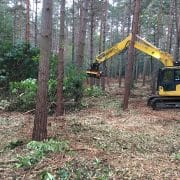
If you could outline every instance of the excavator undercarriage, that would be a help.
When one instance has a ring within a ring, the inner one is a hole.
[[[168,96],[170,97],[166,96],[168,97],[164,96],[166,97],[155,95],[150,97],[149,98],[147,104],[149,106],[153,108],[153,110],[163,109],[168,108],[180,108],[180,97],[176,96]]]

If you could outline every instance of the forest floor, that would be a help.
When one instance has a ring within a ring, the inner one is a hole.
[[[25,113],[9,112],[0,111],[0,179],[40,179],[40,174],[47,171],[53,175],[57,180],[59,172],[61,179],[116,179],[165,179],[170,180],[180,179],[180,109],[168,109],[155,111],[146,106],[147,95],[150,91],[148,87],[141,87],[140,82],[132,93],[128,110],[122,112],[121,104],[123,97],[123,88],[119,89],[117,81],[112,81],[105,94],[98,97],[94,97],[84,98],[83,102],[85,107],[79,111],[67,112],[65,116],[61,117],[56,117],[50,116],[48,119],[48,136],[62,141],[68,141],[69,145],[69,150],[62,153],[49,153],[38,162],[29,168],[16,168],[17,156],[23,156],[28,153],[26,145],[31,139],[33,123],[33,115]],[[9,149],[9,144],[18,140],[22,141],[22,144],[13,149]]]

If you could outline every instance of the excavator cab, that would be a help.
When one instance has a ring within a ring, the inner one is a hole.
[[[100,78],[102,75],[102,71],[100,71],[99,66],[101,64],[94,62],[96,63],[92,63],[90,69],[87,69],[86,74],[91,77]]]
[[[158,83],[159,95],[164,96],[180,96],[180,66],[175,66],[177,67],[166,67],[162,68],[159,72],[159,78]]]
[[[159,70],[158,79],[157,89],[158,91],[158,95],[153,95],[148,98],[148,100],[147,105],[152,107],[153,109],[170,108],[180,108],[180,66],[176,66],[172,67],[165,67]]]

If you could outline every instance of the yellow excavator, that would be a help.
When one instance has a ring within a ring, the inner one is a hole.
[[[163,68],[159,69],[157,87],[158,91],[157,95],[153,95],[148,98],[148,100],[147,105],[152,107],[153,109],[168,108],[180,108],[180,62],[175,62],[171,54],[162,51],[146,40],[137,35],[134,47],[142,52],[151,56],[160,61],[164,66]],[[128,37],[116,44],[111,47],[98,55],[95,62],[91,64],[91,68],[86,71],[87,74],[91,77],[100,78],[102,75],[102,71],[100,71],[100,64],[108,60],[114,56],[120,53],[127,48],[130,44],[132,37],[131,33]]]

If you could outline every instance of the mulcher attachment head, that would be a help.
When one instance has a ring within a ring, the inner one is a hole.
[[[88,76],[98,78],[100,78],[102,74],[102,71],[99,70],[99,63],[93,63],[92,62],[91,67],[90,69],[87,69],[86,74],[88,74]]]

